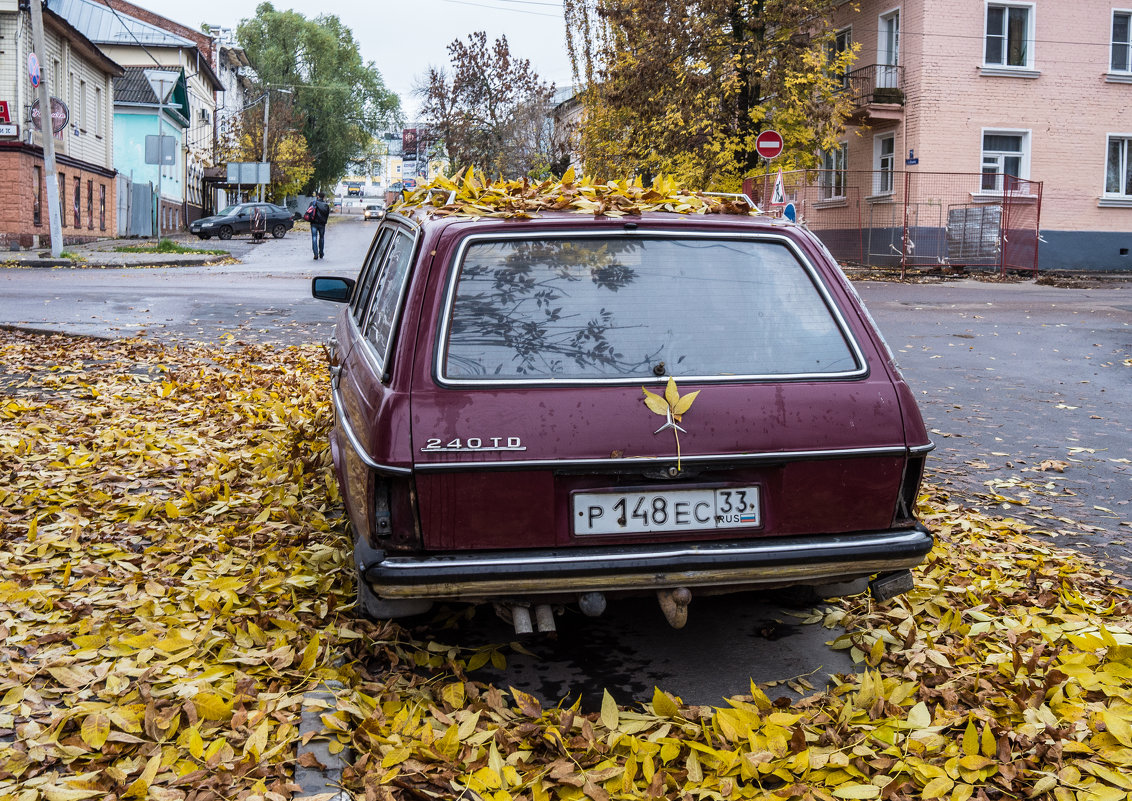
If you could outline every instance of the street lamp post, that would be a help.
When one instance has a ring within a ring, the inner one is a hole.
[[[266,163],[268,151],[268,131],[271,87],[269,86],[265,92],[264,119],[263,118],[264,127],[262,143],[262,155],[261,162]],[[261,183],[259,201],[265,201],[266,184]],[[286,94],[293,94],[292,89],[280,88],[274,90]]]

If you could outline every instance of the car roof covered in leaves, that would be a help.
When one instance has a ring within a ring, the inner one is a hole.
[[[441,231],[450,231],[457,235],[471,230],[500,229],[520,231],[524,228],[552,229],[570,229],[582,226],[589,228],[600,227],[614,230],[635,229],[681,229],[701,231],[708,229],[762,233],[799,227],[787,220],[765,216],[686,214],[662,211],[615,217],[557,211],[540,212],[536,215],[517,217],[487,215],[471,216],[448,214],[438,214],[436,209],[403,209],[389,213],[388,219],[399,219],[414,227],[438,236]]]

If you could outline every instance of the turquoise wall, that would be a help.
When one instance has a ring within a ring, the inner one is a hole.
[[[139,113],[116,109],[114,116],[114,164],[119,173],[137,183],[152,182],[156,189],[158,181],[158,165],[145,164],[145,136],[157,134],[157,114],[149,111]],[[180,201],[184,198],[184,188],[183,129],[166,117],[162,125],[162,134],[175,137],[177,145],[177,159],[175,164],[163,166],[161,192],[166,199]]]

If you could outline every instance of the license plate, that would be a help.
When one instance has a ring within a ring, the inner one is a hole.
[[[761,523],[758,486],[673,490],[649,492],[601,493],[577,493],[573,495],[573,526],[575,535],[629,534],[758,527]]]

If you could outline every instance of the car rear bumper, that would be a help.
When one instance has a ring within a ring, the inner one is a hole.
[[[588,592],[646,591],[669,587],[710,587],[736,589],[831,583],[917,566],[935,544],[929,530],[919,525],[911,529],[819,536],[736,540],[723,542],[685,543],[479,552],[417,556],[388,555],[359,542],[354,551],[362,574],[379,598],[477,599],[490,597],[577,594]]]

